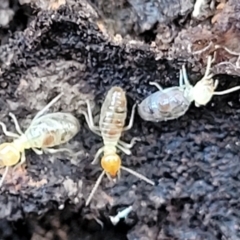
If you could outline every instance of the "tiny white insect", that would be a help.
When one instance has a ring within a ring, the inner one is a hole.
[[[44,114],[52,105],[58,101],[63,94],[61,93],[56,97],[46,106],[40,111],[36,115],[33,119],[30,125],[23,134],[23,131],[22,131],[14,114],[10,113],[9,114],[13,121],[15,125],[16,130],[18,134],[8,131],[5,124],[1,121],[0,124],[5,135],[14,138],[13,142],[8,142],[0,144],[0,167],[6,167],[5,171],[0,182],[0,186],[2,185],[3,181],[7,174],[9,167],[17,164],[15,167],[19,166],[25,162],[25,149],[32,149],[36,154],[51,153],[55,153],[65,151],[72,153],[71,149],[65,148],[54,149],[50,147],[59,145],[65,143],[75,136],[80,129],[80,125],[78,120],[70,113],[64,113],[58,112],[54,113]]]
[[[99,157],[103,152],[103,156],[101,160],[101,164],[103,171],[96,182],[96,183],[85,204],[88,205],[103,177],[106,174],[108,178],[112,180],[116,178],[117,175],[120,179],[120,169],[124,170],[153,185],[155,183],[142,175],[126,167],[122,166],[120,157],[117,153],[117,148],[121,150],[128,155],[132,154],[130,150],[138,139],[139,138],[133,138],[129,144],[122,141],[120,139],[122,131],[127,131],[132,127],[134,120],[134,116],[136,104],[133,106],[131,115],[130,120],[128,126],[124,127],[127,114],[127,102],[126,95],[122,88],[118,87],[112,87],[107,94],[102,106],[100,116],[99,127],[94,125],[92,113],[90,103],[88,100],[86,101],[88,109],[88,112],[82,112],[85,117],[89,127],[92,131],[103,138],[104,146],[98,150],[92,163],[93,164],[97,164]]]
[[[118,215],[113,216],[109,216],[109,217],[111,221],[114,226],[118,224],[121,219],[126,219],[127,217],[133,209],[133,208],[134,207],[130,206],[121,211],[116,214]]]
[[[196,107],[202,106],[207,104],[211,99],[215,95],[222,95],[230,93],[239,90],[240,86],[237,86],[227,90],[219,92],[215,92],[215,90],[218,85],[218,79],[214,82],[212,78],[214,76],[210,72],[212,61],[213,63],[211,56],[209,56],[206,69],[205,74],[201,80],[197,82],[195,86],[191,85],[188,79],[186,70],[184,65],[180,71],[179,86],[176,86],[164,89],[156,82],[150,82],[151,85],[155,85],[159,90],[146,98],[138,105],[138,112],[142,119],[149,121],[155,122],[166,121],[178,118],[184,115],[189,108],[191,103],[194,101]]]

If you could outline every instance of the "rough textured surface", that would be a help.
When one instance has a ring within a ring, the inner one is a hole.
[[[100,173],[100,166],[89,165],[98,148],[102,146],[102,140],[89,130],[80,112],[84,107],[83,100],[87,98],[92,100],[94,114],[98,115],[100,107],[106,93],[111,86],[118,85],[126,89],[130,110],[135,101],[139,101],[157,89],[148,85],[149,81],[157,80],[163,87],[178,85],[178,72],[183,62],[187,63],[190,81],[195,84],[205,70],[206,54],[194,55],[188,51],[188,46],[203,39],[203,48],[209,43],[213,34],[218,44],[226,43],[225,36],[221,32],[226,32],[229,21],[236,22],[240,16],[236,13],[240,5],[230,0],[219,14],[226,17],[219,17],[210,30],[205,26],[211,26],[210,22],[195,25],[184,15],[193,9],[193,1],[189,1],[184,10],[178,6],[172,15],[166,11],[176,8],[162,5],[162,21],[157,18],[153,21],[144,16],[142,22],[137,22],[141,29],[134,32],[135,42],[108,34],[108,25],[104,31],[97,19],[101,15],[93,5],[81,0],[76,4],[72,1],[67,1],[55,11],[39,9],[30,15],[28,24],[24,30],[17,32],[11,37],[6,34],[8,42],[0,47],[1,74],[0,79],[0,117],[10,130],[14,131],[14,127],[8,116],[10,111],[17,115],[22,128],[26,128],[35,114],[64,88],[65,96],[52,107],[50,111],[67,111],[79,118],[82,128],[77,136],[69,143],[69,147],[79,151],[77,159],[61,155],[49,155],[37,156],[31,151],[27,151],[27,167],[10,172],[0,191],[0,216],[1,220],[0,236],[5,239],[93,239],[131,239],[165,239],[194,240],[219,239],[224,240],[240,238],[239,189],[240,164],[239,159],[239,92],[224,96],[215,97],[206,107],[198,108],[192,106],[185,116],[177,120],[156,124],[145,122],[136,114],[134,127],[123,135],[122,139],[129,141],[136,135],[143,140],[135,145],[131,157],[121,153],[123,164],[145,175],[156,182],[156,187],[149,186],[135,177],[123,172],[121,180],[114,186],[105,177],[94,197],[89,209],[84,207],[84,201],[87,197]],[[157,28],[166,30],[164,23],[171,29],[177,29],[176,36],[162,49],[160,38],[152,28],[156,41],[149,45],[142,42],[142,34],[147,34],[151,27],[146,27],[144,20],[151,23],[158,19]],[[119,232],[109,224],[108,215],[119,208],[133,204],[133,214],[137,218],[120,226]],[[225,89],[237,85],[238,79],[225,75],[217,77],[220,81],[219,89]],[[147,2],[153,8],[149,8],[140,1],[123,1],[126,5],[146,7],[136,12],[148,15],[144,9],[158,11],[153,2]],[[218,57],[213,69],[214,74],[226,72],[230,75],[239,75],[237,68],[219,68]],[[63,211],[55,210],[66,205],[66,201],[70,201],[76,207],[66,207]],[[104,222],[104,232],[97,223],[96,218]],[[237,36],[239,26],[234,24],[234,36]],[[199,28],[199,35],[190,35]],[[1,135],[1,142],[9,139]],[[232,61],[233,56],[229,56],[228,61]],[[92,222],[93,227],[86,229]]]

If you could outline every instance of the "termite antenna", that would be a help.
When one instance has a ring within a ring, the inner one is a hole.
[[[211,56],[208,56],[207,64],[206,68],[205,73],[202,79],[209,79],[213,76],[209,74],[211,69],[211,64],[213,63],[214,59],[213,60]]]
[[[0,181],[0,188],[2,186],[4,179],[5,179],[9,169],[9,167],[8,165],[5,169],[5,170]]]
[[[231,88],[227,90],[216,92],[215,91],[213,95],[222,95],[230,93],[236,91],[240,89],[240,86],[236,86],[236,87]]]
[[[139,173],[138,173],[135,171],[126,167],[122,166],[121,165],[121,169],[126,171],[139,178],[140,179],[145,181],[150,184],[154,186],[155,184],[153,181],[147,178],[143,175]]]
[[[61,92],[61,93],[57,95],[54,99],[51,100],[53,101],[51,101],[40,111],[36,114],[32,121],[38,118],[42,115],[52,106],[63,96],[63,92]]]
[[[105,173],[105,171],[102,171],[101,175],[99,176],[90,194],[86,202],[86,206],[88,206],[93,196],[101,182],[103,177]]]

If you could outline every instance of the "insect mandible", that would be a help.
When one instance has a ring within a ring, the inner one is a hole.
[[[2,122],[0,122],[3,132],[7,136],[15,139],[11,142],[7,142],[0,144],[0,167],[6,167],[0,182],[0,186],[1,186],[10,166],[16,165],[14,168],[23,164],[26,160],[25,155],[25,149],[32,149],[35,153],[39,155],[43,154],[43,152],[48,153],[54,153],[66,151],[72,153],[70,149],[66,148],[62,148],[56,149],[50,147],[52,147],[65,143],[75,136],[80,129],[80,125],[78,120],[70,113],[62,113],[60,112],[44,114],[49,108],[59,100],[63,93],[62,93],[57,96],[48,104],[40,111],[38,112],[31,122],[29,127],[27,128],[25,132],[22,131],[18,122],[14,114],[10,113],[9,114],[13,121],[15,125],[16,130],[18,134],[8,131],[5,124]]]
[[[124,170],[149,183],[153,185],[155,183],[142,175],[126,167],[122,166],[122,162],[120,157],[117,153],[117,148],[124,152],[125,154],[130,155],[131,153],[130,148],[132,148],[135,143],[140,138],[132,138],[130,144],[120,140],[121,135],[123,131],[127,131],[132,127],[134,120],[134,116],[136,104],[133,106],[130,119],[128,125],[124,127],[127,114],[127,102],[126,95],[125,91],[121,88],[115,86],[110,89],[107,94],[104,101],[101,109],[100,116],[99,126],[95,126],[93,119],[90,103],[88,100],[86,102],[88,111],[83,113],[86,119],[87,124],[92,131],[103,138],[104,146],[99,149],[96,154],[92,164],[96,164],[98,162],[100,154],[104,153],[101,159],[101,166],[103,170],[101,174],[98,178],[85,204],[88,205],[92,198],[104,175],[106,174],[109,179],[114,179],[115,181],[116,177],[120,178],[120,170]]]
[[[146,121],[156,122],[172,120],[184,115],[189,108],[191,103],[194,101],[196,107],[203,106],[207,104],[211,99],[215,95],[222,95],[230,93],[239,90],[240,86],[237,86],[227,90],[219,92],[214,92],[218,85],[218,79],[214,82],[212,78],[214,76],[210,72],[212,62],[213,61],[210,55],[208,58],[206,71],[202,79],[197,82],[195,86],[191,85],[188,79],[186,69],[184,65],[182,66],[182,70],[180,70],[179,85],[180,86],[176,86],[164,89],[156,82],[150,82],[150,85],[154,85],[160,90],[145,98],[138,106],[138,112],[141,118]]]

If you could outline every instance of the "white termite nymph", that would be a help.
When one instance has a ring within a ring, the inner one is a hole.
[[[207,104],[211,99],[215,95],[222,95],[230,93],[239,90],[240,86],[237,86],[227,90],[219,92],[214,92],[218,85],[218,79],[214,82],[212,78],[214,76],[210,72],[212,62],[212,58],[209,55],[206,69],[205,74],[201,80],[197,82],[195,86],[191,85],[188,79],[186,70],[184,65],[180,71],[179,86],[176,86],[164,89],[156,82],[150,82],[150,85],[154,85],[160,90],[145,98],[138,106],[138,112],[141,118],[146,121],[156,122],[165,121],[176,119],[184,115],[189,108],[191,103],[194,101],[196,107],[203,106]]]
[[[15,125],[16,130],[18,134],[8,131],[5,124],[2,122],[0,122],[3,132],[7,136],[15,139],[11,142],[7,142],[0,144],[0,167],[6,167],[5,171],[0,182],[0,186],[1,186],[10,166],[16,165],[14,168],[23,164],[26,160],[25,155],[25,149],[32,149],[35,153],[39,155],[43,154],[43,152],[48,153],[54,153],[66,151],[72,153],[71,149],[65,148],[60,148],[58,149],[50,148],[67,142],[72,138],[79,132],[80,128],[79,122],[72,114],[59,112],[53,113],[44,114],[50,107],[58,101],[63,94],[61,93],[56,97],[46,106],[40,111],[36,115],[31,122],[30,126],[26,130],[25,132],[22,131],[16,118],[14,114],[10,113],[9,114],[13,121]]]
[[[134,116],[136,104],[133,106],[131,115],[129,123],[126,127],[124,127],[127,114],[127,104],[126,93],[122,88],[118,87],[112,87],[107,94],[101,109],[100,116],[99,126],[95,126],[93,120],[92,112],[89,100],[86,101],[87,104],[88,112],[82,112],[86,119],[88,125],[91,130],[95,133],[103,138],[104,146],[98,150],[92,163],[92,164],[96,164],[98,162],[100,154],[104,153],[101,160],[101,164],[103,171],[99,177],[86,202],[86,205],[88,205],[92,198],[104,175],[106,174],[109,179],[114,179],[118,176],[120,179],[120,169],[124,170],[149,183],[153,185],[155,183],[142,175],[126,167],[122,166],[120,157],[117,153],[117,148],[124,152],[125,154],[130,155],[131,153],[130,148],[132,148],[137,140],[140,140],[137,138],[133,138],[129,144],[125,142],[120,140],[121,135],[123,131],[127,131],[132,127],[134,120]]]

